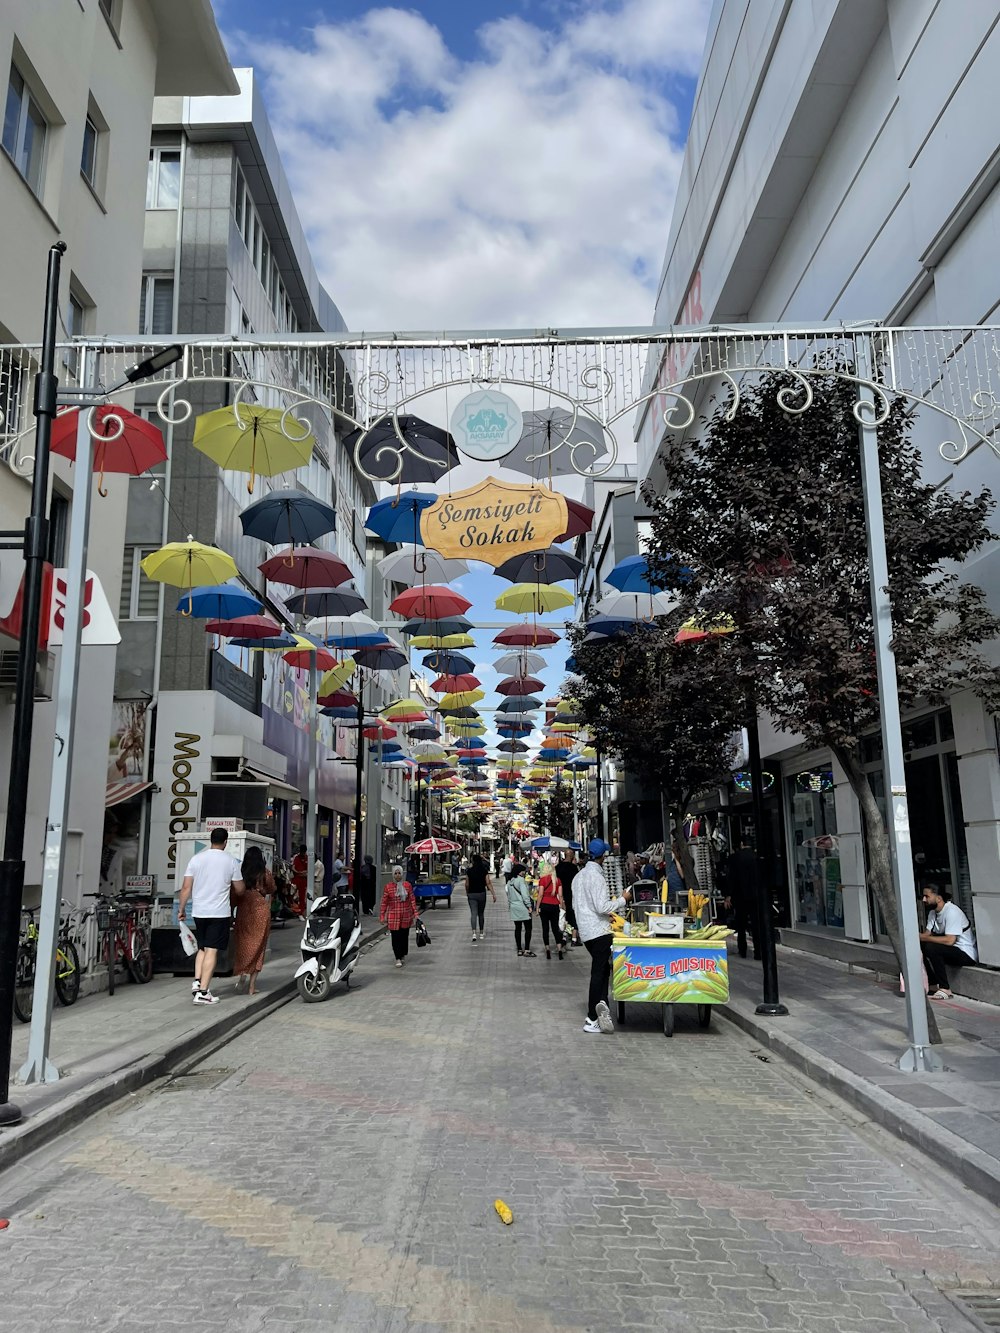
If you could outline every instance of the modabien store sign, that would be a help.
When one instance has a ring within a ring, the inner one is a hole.
[[[214,695],[207,691],[162,692],[157,705],[155,758],[153,768],[154,793],[151,805],[149,854],[150,870],[159,875],[159,884],[174,889],[177,879],[175,835],[198,827],[202,788],[211,779],[211,742],[214,732]]]
[[[475,558],[497,567],[517,552],[543,549],[564,534],[568,525],[567,504],[563,496],[538,485],[504,482],[490,477],[473,488],[443,496],[421,513],[420,530],[424,545],[448,558]]]

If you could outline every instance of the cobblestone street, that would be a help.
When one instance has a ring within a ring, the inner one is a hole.
[[[426,913],[434,943],[396,971],[385,939],[362,960],[354,987],[318,1007],[293,1002],[212,1055],[188,1077],[157,1087],[87,1124],[1,1177],[0,1298],[4,1327],[22,1333],[88,1328],[130,1333],[151,1328],[287,1333],[315,1330],[662,1330],[960,1330],[973,1328],[945,1292],[1000,1284],[1000,1235],[995,1214],[922,1158],[817,1091],[724,1021],[703,1032],[683,1013],[673,1040],[665,1041],[645,1011],[611,1037],[582,1032],[589,957],[577,949],[564,961],[516,958],[507,913],[490,907],[487,940],[471,945],[463,901],[452,910]],[[511,1204],[514,1225],[504,1228],[492,1207],[497,1197]],[[228,981],[219,988],[227,1005],[239,1004]]]

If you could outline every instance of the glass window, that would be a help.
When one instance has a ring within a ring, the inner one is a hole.
[[[81,160],[81,172],[91,185],[96,185],[98,142],[99,133],[96,125],[90,116],[87,116],[85,124]]]
[[[34,192],[38,195],[41,190],[44,147],[47,129],[47,122],[16,66],[12,65],[10,71],[7,98],[5,106],[2,146]]]
[[[150,152],[147,180],[146,209],[165,209],[176,210],[179,205],[180,171],[180,149],[153,148]]]
[[[85,306],[75,293],[71,292],[68,299],[66,325],[66,332],[71,338],[81,336],[85,332],[86,318]],[[68,349],[64,356],[64,364],[70,377],[74,379],[78,379],[80,354],[78,349]]]
[[[902,730],[902,744],[904,752],[929,748],[937,743],[937,735],[934,715],[928,715],[904,724]]]
[[[828,768],[818,768],[794,775],[788,781],[788,802],[792,834],[792,862],[795,891],[795,913],[798,924],[842,929],[844,924],[842,887],[832,771]]]
[[[21,389],[22,375],[20,365],[9,355],[0,356],[0,439],[9,438],[17,434],[21,418]]]
[[[152,275],[145,275],[142,282],[139,322],[139,332],[146,336],[169,335],[173,330],[173,306],[174,284],[172,277]]]
[[[159,603],[159,584],[148,579],[141,569],[141,560],[156,548],[127,546],[124,551],[122,579],[119,613],[119,620],[148,620],[157,618]]]

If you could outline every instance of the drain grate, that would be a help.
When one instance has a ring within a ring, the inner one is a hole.
[[[968,1316],[978,1328],[988,1333],[993,1330],[1000,1330],[1000,1288],[952,1291],[947,1293],[960,1310]]]
[[[175,1076],[164,1085],[162,1091],[201,1091],[215,1089],[235,1072],[233,1068],[216,1068],[196,1070]]]

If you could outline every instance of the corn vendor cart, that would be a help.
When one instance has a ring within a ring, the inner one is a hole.
[[[670,1038],[674,1031],[674,1005],[687,1004],[696,1006],[698,1025],[706,1030],[711,1024],[712,1005],[727,1003],[729,996],[728,958],[726,940],[730,932],[725,927],[693,923],[693,929],[685,934],[683,919],[675,916],[647,915],[641,927],[646,933],[637,933],[641,923],[635,922],[626,930],[624,921],[612,938],[612,997],[616,1003],[619,1023],[626,1022],[626,1005],[636,1003],[661,1005],[663,1034]]]
[[[461,851],[460,844],[451,840],[437,837],[429,837],[405,847],[407,854],[420,857],[422,863],[426,857],[426,872],[421,867],[421,873],[413,886],[414,896],[419,907],[424,907],[428,902],[435,909],[439,900],[445,900],[448,909],[451,909],[454,884],[450,865],[452,853]]]

